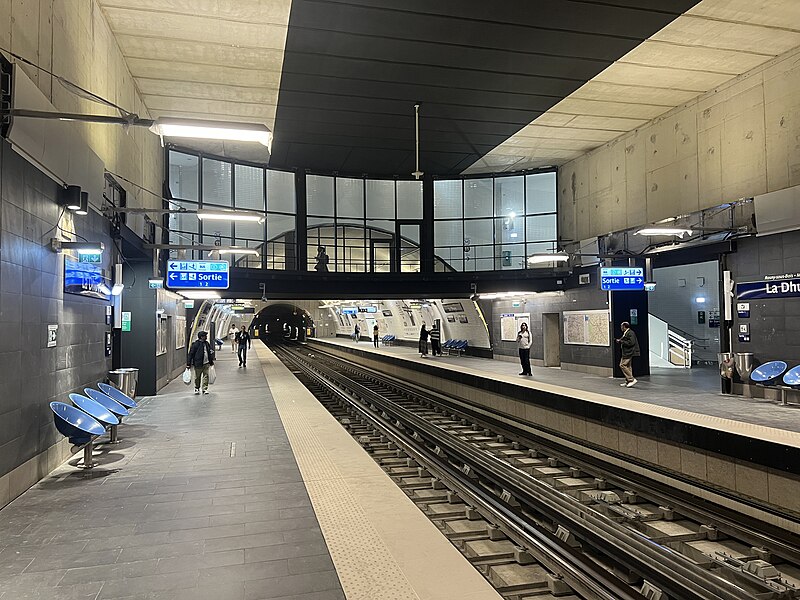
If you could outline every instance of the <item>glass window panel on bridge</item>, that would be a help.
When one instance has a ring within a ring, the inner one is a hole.
[[[234,245],[233,224],[229,222],[219,221],[207,221],[202,224],[202,228],[201,245],[208,245],[229,246]]]
[[[556,172],[533,174],[526,176],[526,214],[551,213],[556,213],[557,207]]]
[[[177,245],[192,245],[200,243],[199,228],[199,221],[194,213],[171,213],[169,216],[169,243]],[[183,208],[187,210],[196,210],[197,206],[192,203],[185,203],[174,201],[170,201],[170,208],[174,209]],[[199,259],[199,253],[194,251],[188,251],[186,259]]]
[[[493,216],[493,181],[490,177],[485,179],[469,179],[464,181],[464,218],[479,217],[489,217]]]
[[[306,176],[306,188],[307,214],[310,216],[334,216],[334,178],[312,175]]]
[[[267,172],[267,209],[272,212],[281,212],[293,214],[296,212],[295,185],[295,178],[292,172],[269,170]]]
[[[518,270],[526,268],[526,263],[525,244],[503,244],[494,246],[495,254],[494,264],[492,268],[495,270]]]
[[[414,181],[402,180],[396,182],[397,214],[397,219],[423,219],[423,190],[421,181]]]
[[[205,158],[202,159],[202,204],[225,207],[232,207],[232,191],[231,187],[232,175],[232,164],[228,162]]]
[[[356,179],[336,178],[336,217],[364,219],[364,179]]]
[[[493,270],[495,259],[494,255],[495,245],[482,245],[474,246],[465,247],[464,255],[464,271],[480,271]]]
[[[244,165],[235,165],[234,176],[234,188],[235,192],[234,205],[236,209],[251,210],[263,212],[265,208],[264,185],[264,170],[260,168]]]
[[[197,202],[199,199],[198,195],[199,191],[199,156],[170,151],[169,155],[168,180],[168,186],[173,197]]]
[[[366,215],[367,219],[389,220],[394,220],[396,215],[395,204],[395,182],[390,180],[367,180],[366,185]]]
[[[462,197],[462,180],[436,180],[434,183],[434,219],[443,219],[462,218],[463,214]]]
[[[525,190],[524,186],[525,182],[523,176],[508,176],[495,178],[494,193],[494,200],[495,216],[509,218],[524,214],[525,206]]]

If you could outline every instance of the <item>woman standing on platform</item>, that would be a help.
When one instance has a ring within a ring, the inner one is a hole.
[[[532,342],[527,323],[523,322],[520,327],[517,337],[517,341],[520,360],[522,371],[519,375],[528,376],[532,376],[530,361],[530,349]]]
[[[376,323],[373,328],[373,337],[374,347],[377,348],[379,347],[379,328],[377,324],[378,323]]]
[[[419,341],[419,349],[421,357],[427,356],[428,352],[428,347],[427,342],[429,333],[424,322],[421,327]]]

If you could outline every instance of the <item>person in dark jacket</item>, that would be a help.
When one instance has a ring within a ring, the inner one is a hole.
[[[440,330],[437,324],[435,324],[430,331],[429,334],[431,342],[431,350],[432,356],[442,355],[441,346],[440,344],[441,334]]]
[[[201,386],[203,395],[208,393],[208,377],[209,369],[214,363],[215,354],[211,346],[207,340],[207,332],[201,330],[198,334],[198,338],[190,347],[187,358],[187,367],[193,367],[195,375],[195,387],[194,394],[197,395],[201,393]]]
[[[241,330],[236,333],[235,340],[238,348],[239,368],[246,368],[247,351],[251,346],[251,337],[246,328],[246,326],[242,325]]]
[[[426,328],[426,325],[423,323],[421,327],[419,341],[419,349],[421,357],[427,356],[428,352],[428,346],[427,341],[429,336],[429,332]]]
[[[377,348],[379,347],[379,328],[377,324],[377,322],[373,327],[373,339],[374,347]]]
[[[625,383],[619,384],[623,387],[632,387],[639,381],[633,376],[632,365],[632,358],[640,356],[640,350],[637,337],[635,333],[628,322],[621,323],[622,336],[615,341],[620,344],[621,350],[621,359],[619,365],[626,379]]]

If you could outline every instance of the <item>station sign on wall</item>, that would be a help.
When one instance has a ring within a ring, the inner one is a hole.
[[[800,297],[800,278],[790,278],[777,280],[779,279],[754,282],[745,282],[736,284],[736,297],[738,301],[743,301],[761,299]]]
[[[169,288],[178,289],[190,289],[194,288],[211,289],[229,289],[229,263],[225,261],[185,261],[169,260],[167,264],[167,284]]]
[[[644,276],[644,269],[640,267],[601,267],[600,274],[601,289],[607,291],[639,291],[644,290],[645,279]]]

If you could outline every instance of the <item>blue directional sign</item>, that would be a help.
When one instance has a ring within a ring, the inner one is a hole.
[[[617,267],[605,268],[600,269],[601,290],[610,291],[639,291],[644,290],[645,281],[643,268],[637,267]]]
[[[229,289],[229,263],[225,261],[186,261],[170,260],[167,264],[167,287],[174,289],[189,289],[193,288],[212,289]]]

